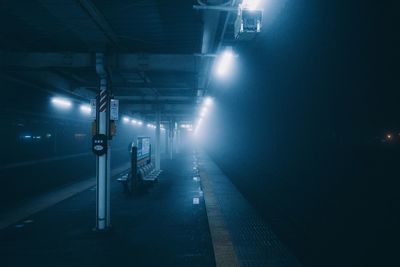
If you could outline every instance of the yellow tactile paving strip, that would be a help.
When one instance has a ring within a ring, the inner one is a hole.
[[[231,267],[240,266],[231,239],[229,232],[226,228],[224,220],[219,208],[218,203],[214,195],[214,193],[208,181],[208,175],[205,169],[201,166],[199,166],[199,170],[206,208],[210,231],[212,239],[213,246],[216,264],[217,267],[222,267],[229,266]]]

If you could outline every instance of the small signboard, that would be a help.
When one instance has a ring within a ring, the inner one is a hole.
[[[96,119],[96,99],[91,99],[90,102],[90,106],[91,110],[90,117],[92,119]]]
[[[92,149],[93,153],[99,156],[100,156],[104,155],[107,151],[107,136],[103,134],[97,134],[93,136],[92,143]]]
[[[138,137],[137,140],[137,155],[139,160],[144,159],[142,158],[150,157],[151,153],[150,148],[150,138],[148,137]]]
[[[118,121],[116,120],[118,120],[119,106],[119,100],[113,99],[111,99],[110,104],[110,120]]]

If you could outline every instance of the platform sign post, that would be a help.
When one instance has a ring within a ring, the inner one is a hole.
[[[131,147],[131,177],[130,184],[128,184],[128,191],[132,193],[137,187],[138,180],[137,173],[137,161],[138,157],[137,156],[138,153],[137,146],[135,145]]]
[[[104,65],[104,56],[101,52],[96,55],[96,72],[98,73],[100,80],[100,88],[96,101],[96,133],[93,139],[93,151],[96,151],[96,144],[99,153],[96,153],[96,180],[97,184],[96,189],[96,230],[101,231],[107,230],[110,225],[110,207],[109,203],[110,199],[110,192],[109,188],[110,182],[110,153],[111,149],[110,142],[110,94],[108,90],[107,75]]]
[[[108,150],[108,144],[104,154],[97,156],[97,217],[97,221],[96,225],[98,230],[105,230],[107,227],[107,209],[108,205],[107,192],[107,182],[108,166],[107,162]],[[106,142],[108,142],[107,137],[107,130],[108,126],[107,119],[108,99],[106,79],[100,79],[100,92],[98,100],[98,112],[97,116],[98,120],[98,134],[101,135],[106,136]]]

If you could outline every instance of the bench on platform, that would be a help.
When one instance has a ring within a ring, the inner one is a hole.
[[[131,154],[131,169],[126,173],[121,174],[117,179],[117,181],[123,184],[125,194],[126,193],[131,193],[138,189],[142,186],[147,183],[158,182],[158,177],[162,171],[156,169],[154,165],[151,161],[151,146],[150,144],[149,152],[143,156],[138,157],[138,147],[132,145]],[[141,152],[140,155],[144,155]]]

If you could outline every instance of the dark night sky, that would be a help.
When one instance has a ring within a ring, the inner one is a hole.
[[[307,266],[325,266],[320,263],[332,258],[328,266],[377,266],[382,258],[386,265],[393,262],[399,223],[397,212],[400,205],[398,191],[400,172],[397,166],[400,158],[398,144],[382,144],[381,139],[390,131],[400,133],[399,113],[400,79],[398,63],[400,59],[400,21],[394,1],[287,1],[271,23],[263,29],[263,34],[255,43],[239,45],[236,49],[240,55],[233,79],[228,82],[213,81],[213,90],[216,100],[208,128],[212,133],[207,140],[209,150],[242,191],[263,213],[267,219],[277,216],[289,222],[297,233],[297,237],[292,236],[287,228],[277,230]]]

